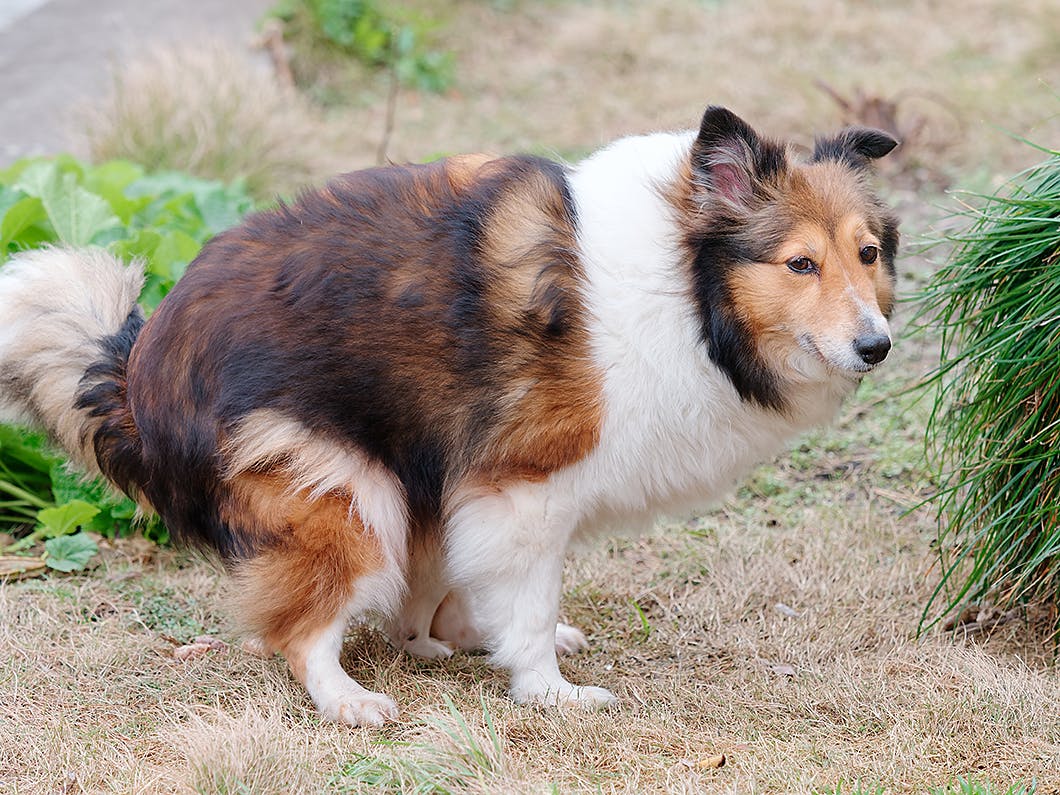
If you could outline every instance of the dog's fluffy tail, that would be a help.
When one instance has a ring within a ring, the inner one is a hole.
[[[125,372],[130,352],[144,320],[137,301],[144,279],[140,267],[128,267],[102,249],[47,248],[17,254],[0,268],[0,420],[44,428],[78,466],[90,474],[103,474],[125,491],[135,490],[132,474],[138,467],[140,444],[126,396]]]

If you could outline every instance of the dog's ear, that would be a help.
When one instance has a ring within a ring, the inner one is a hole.
[[[886,132],[877,129],[853,126],[840,131],[837,135],[830,137],[817,137],[811,161],[833,160],[845,163],[856,168],[862,169],[869,166],[870,161],[883,157],[892,151],[900,142]]]
[[[692,147],[692,166],[696,182],[709,193],[721,198],[730,205],[744,210],[753,204],[757,185],[764,179],[782,169],[786,161],[783,149],[771,143],[763,141],[745,121],[727,109],[719,106],[709,106],[704,114],[697,137]]]

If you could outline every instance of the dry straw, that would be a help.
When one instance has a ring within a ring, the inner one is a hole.
[[[84,127],[92,158],[98,161],[121,157],[141,164],[149,170],[179,170],[201,177],[226,181],[243,180],[253,196],[266,200],[292,192],[329,169],[320,153],[338,150],[338,142],[321,113],[293,90],[280,84],[265,67],[260,67],[229,49],[211,44],[154,50],[115,69],[109,94],[85,111]]]

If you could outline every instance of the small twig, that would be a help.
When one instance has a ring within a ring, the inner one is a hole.
[[[399,83],[396,59],[391,61],[389,68],[389,84],[384,131],[377,153],[377,165],[385,165],[387,161],[387,153],[395,124],[396,112],[399,89]]]
[[[271,18],[264,23],[261,34],[256,43],[260,47],[265,50],[271,62],[278,82],[288,88],[293,88],[295,83],[289,55],[284,39],[283,23],[279,19]]]

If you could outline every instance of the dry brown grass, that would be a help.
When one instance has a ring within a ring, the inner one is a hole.
[[[532,150],[574,157],[622,134],[692,126],[706,102],[727,105],[769,133],[809,143],[814,133],[841,122],[842,114],[831,98],[814,84],[821,79],[846,96],[859,90],[898,102],[898,121],[920,131],[912,151],[903,154],[907,171],[924,171],[919,182],[986,180],[1036,159],[1005,134],[1005,130],[1048,143],[1060,140],[1060,19],[1054,0],[998,4],[996,0],[829,3],[818,0],[721,0],[653,0],[649,2],[530,2],[492,4],[464,0],[456,3],[429,3],[444,23],[442,44],[457,52],[456,88],[446,97],[403,91],[389,153],[395,161],[422,159],[443,152]],[[372,90],[360,89],[363,106],[352,113],[350,127],[377,135],[384,128],[385,80]],[[362,165],[373,162],[374,146],[359,152]]]
[[[926,513],[903,514],[924,483],[915,452],[923,411],[884,397],[922,363],[922,349],[907,344],[885,375],[863,389],[838,428],[809,437],[792,454],[760,470],[726,506],[686,523],[670,523],[648,538],[614,540],[575,555],[568,568],[564,618],[590,632],[592,651],[563,663],[572,681],[606,685],[621,698],[621,707],[605,713],[560,713],[512,705],[504,696],[505,678],[471,655],[430,663],[394,651],[372,630],[352,633],[343,663],[366,686],[393,694],[403,709],[399,723],[375,732],[322,724],[279,658],[260,659],[234,648],[178,663],[174,646],[205,632],[232,639],[224,608],[224,576],[202,560],[120,543],[95,573],[7,584],[0,589],[0,792],[227,792],[408,791],[427,780],[457,792],[733,792],[813,792],[860,780],[893,792],[922,792],[966,774],[1002,787],[1037,779],[1040,793],[1060,789],[1060,685],[1051,648],[1022,623],[1008,624],[985,639],[962,639],[937,631],[915,638],[920,611],[937,578],[930,546],[933,526]],[[720,770],[705,766],[717,753],[727,757]]]
[[[385,154],[395,162],[418,161],[452,153],[534,151],[573,159],[620,135],[693,126],[706,103],[727,104],[765,132],[809,145],[814,134],[847,121],[849,116],[820,85],[821,81],[841,96],[894,105],[897,127],[910,135],[901,153],[882,164],[892,177],[900,169],[905,185],[987,187],[1036,158],[1008,133],[1047,143],[1060,139],[1060,18],[1053,0],[1026,0],[1001,8],[995,0],[831,4],[813,0],[777,3],[766,0],[654,0],[636,3],[584,2],[444,2],[417,0],[428,18],[440,21],[434,46],[456,54],[456,86],[443,96],[402,89]],[[324,112],[293,94],[246,59],[209,44],[190,43],[186,48],[158,50],[116,69],[111,92],[87,112],[87,140],[93,158],[127,157],[153,168],[177,168],[208,177],[247,179],[255,194],[266,199],[337,172],[376,164],[387,124],[388,75],[353,69],[344,94],[349,106]]]
[[[579,553],[569,564],[564,617],[590,633],[591,652],[562,663],[572,681],[609,686],[622,704],[606,714],[559,713],[514,706],[504,697],[505,680],[473,656],[426,663],[393,651],[371,631],[352,635],[343,663],[365,685],[394,695],[403,709],[399,723],[376,732],[322,724],[279,659],[258,659],[234,648],[178,663],[173,646],[206,632],[229,638],[221,574],[201,561],[121,544],[94,573],[0,585],[0,792],[225,792],[408,791],[424,778],[466,792],[807,792],[860,781],[896,792],[922,792],[968,774],[1003,787],[1036,778],[1040,792],[1060,792],[1060,682],[1052,649],[1021,622],[1007,624],[985,639],[915,634],[921,610],[936,581],[930,515],[903,511],[918,501],[928,481],[917,460],[925,410],[887,397],[933,356],[930,346],[904,342],[886,372],[865,385],[838,428],[814,435],[775,465],[763,467],[725,507],[645,539],[612,541]],[[402,93],[390,156],[398,161],[457,151],[530,149],[574,156],[618,134],[690,124],[707,101],[727,103],[769,132],[802,138],[838,119],[838,109],[812,82],[819,77],[844,93],[860,88],[884,96],[935,92],[957,109],[959,136],[908,156],[965,181],[985,181],[1034,157],[990,124],[1055,142],[1060,136],[1060,108],[1039,77],[1060,86],[1060,19],[1051,0],[1028,0],[1004,9],[985,1],[869,4],[654,1],[650,3],[523,3],[508,12],[467,0],[445,10],[458,63],[457,91],[443,97]],[[352,168],[373,163],[384,112],[367,84],[365,102],[334,122],[347,131],[326,168]],[[922,200],[901,192],[907,240],[927,227]],[[931,264],[906,254],[902,271],[922,274]],[[720,752],[728,761],[720,770],[706,766]],[[324,141],[307,129],[303,143]]]
[[[155,49],[113,70],[110,92],[82,110],[84,133],[91,158],[97,161],[115,158],[131,159],[152,170],[179,170],[204,178],[228,181],[243,179],[252,195],[270,201],[278,194],[290,194],[330,168],[331,160],[323,154],[338,148],[339,140],[320,112],[292,90],[279,84],[267,70],[216,42]]]

